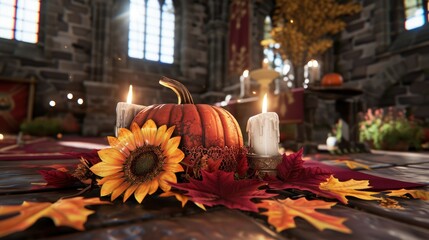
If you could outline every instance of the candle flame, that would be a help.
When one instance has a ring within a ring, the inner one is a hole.
[[[265,94],[263,100],[262,109],[262,113],[266,113],[267,111],[268,105],[267,94]]]
[[[242,75],[244,76],[242,77],[248,77],[249,74],[249,70],[244,70]]]
[[[133,93],[132,86],[131,84],[129,87],[129,90],[127,98],[127,103],[130,104],[132,103],[132,99],[133,95],[132,97]]]

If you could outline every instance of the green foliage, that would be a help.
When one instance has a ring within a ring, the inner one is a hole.
[[[418,149],[420,145],[423,134],[422,128],[414,121],[406,118],[403,111],[393,109],[389,109],[388,113],[384,115],[384,111],[380,109],[373,111],[369,109],[365,116],[364,120],[360,122],[360,141],[365,142],[369,142],[376,149],[385,149],[389,150],[397,148],[399,145],[403,145],[407,149],[411,147]]]
[[[61,132],[61,121],[56,118],[52,118],[41,117],[37,118],[33,119],[35,120],[25,122],[21,124],[20,128],[23,133],[35,136],[54,136],[59,133]]]

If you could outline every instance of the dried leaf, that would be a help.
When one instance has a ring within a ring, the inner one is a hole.
[[[336,178],[332,176],[325,182],[320,183],[319,187],[323,192],[323,196],[328,197],[335,198],[342,202],[342,203],[347,204],[348,202],[346,196],[352,196],[360,199],[367,200],[380,200],[380,198],[371,196],[379,193],[368,191],[361,191],[361,189],[366,189],[370,188],[368,180],[356,180],[352,179],[347,181],[341,182]]]
[[[65,172],[58,170],[39,170],[38,172],[40,173],[47,183],[48,186],[52,186],[61,188],[64,187],[69,187],[76,186],[80,184],[80,181],[69,173],[70,172]]]
[[[46,202],[28,202],[24,201],[22,205],[8,206],[0,206],[0,218],[12,214],[18,214],[0,221],[0,237],[2,237],[16,232],[25,230],[32,225],[39,219],[43,217],[47,217],[52,219],[56,226],[66,226],[74,228],[78,230],[84,230],[84,224],[87,220],[87,217],[95,212],[84,207],[88,205],[110,204],[110,202],[101,201],[99,198],[93,198],[85,199],[82,197],[74,197],[76,198],[61,199],[54,203]]]
[[[262,186],[266,185],[266,183],[253,179],[234,180],[234,173],[221,171],[220,170],[211,173],[206,171],[201,171],[202,175],[202,181],[190,178],[188,183],[169,183],[176,189],[187,191],[185,194],[193,202],[202,204],[207,206],[222,205],[232,209],[238,209],[248,211],[258,212],[256,205],[250,200],[254,198],[267,198],[277,195],[267,193],[263,190],[258,189]]]
[[[315,209],[329,209],[337,203],[321,201],[323,200],[313,200],[309,201],[304,198],[301,198],[294,200],[288,198],[283,200],[262,200],[262,202],[258,204],[258,208],[264,208],[268,210],[267,212],[262,212],[261,214],[268,216],[268,222],[275,227],[278,232],[291,228],[296,228],[294,217],[300,217],[304,219],[321,231],[325,229],[330,229],[344,233],[351,233],[351,230],[342,223],[347,219],[345,218],[332,216],[315,211]]]
[[[399,203],[399,202],[393,199],[389,198],[381,198],[379,205],[380,206],[384,208],[393,209],[399,209],[403,210],[404,209]]]
[[[301,148],[298,152],[287,155],[284,153],[282,162],[277,166],[277,179],[266,179],[269,183],[270,188],[277,189],[282,189],[293,188],[297,189],[310,191],[316,194],[321,194],[321,191],[319,187],[320,183],[325,181],[332,173],[323,170],[318,167],[303,167],[304,162],[302,159],[302,155],[303,149]]]
[[[182,209],[188,201],[189,199],[186,195],[179,193],[171,191],[168,192],[165,192],[161,194],[160,193],[160,197],[169,197],[173,196],[177,198],[176,199],[182,203]],[[202,204],[195,202],[193,203],[202,209],[206,211],[206,209],[203,204]]]
[[[336,162],[342,163],[346,164],[347,167],[351,169],[362,168],[369,170],[371,170],[371,168],[367,165],[360,163],[357,162],[352,160],[336,160]]]
[[[98,155],[98,153],[99,149],[94,149],[89,152],[64,152],[63,154],[75,157],[81,159],[79,158],[83,158],[85,159],[91,163],[91,166],[97,164],[95,163],[101,162],[101,160]]]
[[[414,190],[408,189],[410,190],[405,189],[402,189],[398,190],[393,190],[389,191],[392,192],[386,195],[391,196],[401,197],[407,194],[409,194],[414,198],[424,200],[429,200],[429,191],[419,190]]]

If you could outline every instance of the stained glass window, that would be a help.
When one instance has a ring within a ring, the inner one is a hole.
[[[37,43],[38,41],[39,20],[40,4],[40,0],[0,0],[0,38],[13,39],[26,42],[33,43]]]
[[[157,0],[130,0],[130,16],[128,46],[128,55],[133,58],[137,58],[166,63],[173,63],[174,59],[174,30],[175,18],[172,0],[159,1]]]

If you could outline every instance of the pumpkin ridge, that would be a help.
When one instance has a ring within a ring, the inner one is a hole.
[[[214,108],[213,106],[209,106],[208,109],[210,109],[211,115],[213,116],[216,123],[215,125],[216,129],[216,131],[218,139],[222,141],[219,137],[221,134],[223,138],[223,146],[221,147],[225,147],[226,145],[225,133],[225,129],[224,129],[222,120],[219,114]],[[219,143],[216,145],[220,145]]]
[[[151,110],[147,116],[147,119],[153,119],[156,114],[158,111],[160,107],[161,106],[164,104],[159,104],[161,105],[156,105],[153,109],[152,107],[152,112]]]
[[[204,127],[203,118],[200,112],[199,104],[195,104],[195,106],[197,110],[198,115],[200,119],[202,131],[201,138],[202,136],[201,142],[203,147],[206,147],[205,140],[205,129]]]
[[[243,144],[243,139],[241,129],[238,124],[238,123],[234,117],[229,111],[225,110],[225,112],[230,118],[234,124],[233,123],[235,130],[235,132],[237,135],[239,143],[239,146],[242,146]]]
[[[222,125],[223,126],[227,126],[229,125],[228,122],[231,121],[230,116],[224,113],[226,110],[221,109],[215,106],[213,106],[213,108],[217,113],[221,121]],[[223,134],[224,138],[225,146],[232,146],[232,144],[229,144],[228,138],[232,138],[231,133],[230,135],[230,131],[227,127],[227,129],[223,129]],[[237,133],[235,137],[239,137],[237,135]],[[236,131],[236,128],[235,129]],[[228,134],[225,134],[226,133]],[[235,142],[235,139],[234,140]]]

